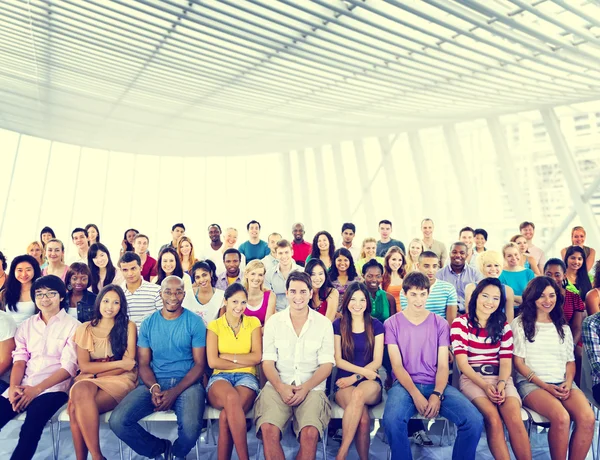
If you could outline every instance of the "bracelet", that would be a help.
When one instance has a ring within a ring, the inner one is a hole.
[[[501,382],[505,384],[506,386],[506,381],[503,379],[499,379],[501,380],[498,380],[497,384],[500,384]]]
[[[535,372],[533,371],[532,370],[526,378],[527,381],[530,382],[531,382],[531,381],[535,375]]]
[[[158,386],[160,390],[161,388],[160,384],[156,383],[155,383],[150,387],[149,391],[152,395],[152,391],[155,386]]]

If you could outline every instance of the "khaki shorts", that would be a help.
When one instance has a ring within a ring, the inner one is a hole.
[[[329,401],[324,392],[320,390],[314,390],[310,391],[306,398],[299,406],[291,407],[285,404],[282,400],[279,394],[272,385],[267,384],[261,391],[254,405],[254,420],[256,428],[256,434],[260,438],[260,428],[262,424],[269,423],[279,428],[283,435],[291,417],[293,420],[293,427],[296,437],[298,437],[302,429],[307,426],[312,426],[317,428],[322,439],[331,417],[331,406]]]

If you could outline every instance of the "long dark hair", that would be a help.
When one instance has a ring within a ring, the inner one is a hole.
[[[506,301],[505,289],[503,287],[501,282],[496,278],[486,278],[479,282],[471,296],[469,304],[467,309],[468,313],[469,321],[476,330],[476,335],[479,336],[479,332],[481,327],[477,315],[477,301],[479,296],[486,287],[490,286],[494,286],[498,288],[500,292],[500,303],[497,309],[489,317],[485,328],[487,335],[486,342],[489,338],[490,343],[494,344],[501,341],[506,321],[505,309]]]
[[[564,297],[561,290],[557,284],[552,278],[545,276],[540,276],[531,280],[524,291],[522,296],[523,300],[521,307],[520,306],[521,313],[520,317],[522,322],[525,336],[529,342],[534,342],[536,330],[537,308],[535,303],[541,296],[544,290],[549,286],[554,289],[556,296],[556,303],[549,315],[562,341],[564,341],[564,334],[563,326],[567,324],[563,311]]]
[[[93,227],[96,230],[97,234],[96,243],[100,243],[100,232],[97,225],[95,224],[90,223],[85,226],[85,229],[86,233],[90,230],[88,229]]]
[[[318,296],[321,301],[326,300],[329,295],[333,289],[335,289],[330,280],[327,269],[323,261],[317,258],[311,258],[307,264],[304,271],[309,277],[312,276],[312,272],[316,266],[321,267],[324,271],[325,280],[323,284],[318,291]],[[309,302],[309,307],[314,308],[312,297]]]
[[[127,239],[127,233],[130,231],[135,231],[137,235],[138,233],[139,235],[139,231],[135,229],[132,228],[125,230],[123,240],[124,240],[126,245],[126,250],[124,251],[134,251],[134,249],[132,245]]]
[[[101,243],[93,243],[88,252],[88,267],[90,268],[91,276],[91,282],[92,290],[95,294],[99,294],[98,284],[100,280],[100,269],[92,260],[97,256],[98,252],[103,252],[107,255],[108,261],[106,267],[106,276],[104,282],[104,286],[111,284],[114,279],[116,274],[116,270],[111,260],[110,253],[107,247]]]
[[[371,313],[371,296],[367,289],[365,284],[357,281],[350,284],[346,290],[340,307],[342,316],[340,322],[340,329],[342,358],[350,362],[354,360],[354,343],[352,329],[352,315],[349,310],[348,306],[355,292],[360,291],[364,294],[367,304],[363,315],[365,331],[367,337],[365,353],[364,357],[369,361],[373,353],[375,339],[373,329]]]
[[[108,336],[113,354],[114,360],[121,360],[127,348],[128,340],[128,330],[129,318],[127,308],[127,301],[122,288],[114,284],[108,284],[102,288],[95,301],[93,315],[89,326],[96,327],[102,318],[100,309],[101,303],[105,295],[109,292],[116,292],[119,297],[120,303],[120,309],[114,319],[114,324]]]
[[[160,285],[167,275],[162,267],[162,258],[164,254],[168,253],[172,254],[175,259],[175,269],[171,275],[177,276],[183,280],[184,274],[180,260],[176,250],[170,247],[165,247],[159,254],[157,261],[157,279],[156,284]]]
[[[321,231],[316,233],[313,239],[311,254],[311,259],[320,259],[320,250],[318,246],[318,240],[320,235],[325,235],[329,242],[329,256],[332,262],[332,267],[334,264],[334,260],[335,244],[333,238],[329,232],[325,231]]]
[[[355,265],[352,255],[348,249],[344,248],[340,248],[335,251],[334,256],[332,260],[332,265],[329,271],[328,278],[329,276],[330,281],[334,281],[338,279],[339,273],[335,261],[338,257],[342,256],[347,258],[349,262],[349,267],[347,270],[347,275],[350,282],[355,280],[358,276]]]
[[[564,263],[568,266],[568,258],[572,255],[576,253],[580,254],[583,260],[582,266],[578,269],[576,276],[576,286],[579,291],[580,296],[585,303],[586,294],[592,289],[592,285],[589,278],[587,270],[586,261],[586,256],[584,251],[582,247],[576,246],[569,246],[566,251],[564,259]]]
[[[214,289],[218,280],[218,277],[216,273],[216,266],[212,260],[208,259],[200,261],[193,264],[193,265],[189,272],[193,284],[195,281],[195,272],[198,270],[203,270],[209,273],[211,280],[211,285]]]
[[[34,273],[32,280],[32,286],[41,275],[41,270],[38,261],[33,257],[27,254],[15,257],[11,262],[9,273],[6,279],[5,288],[3,292],[3,297],[5,310],[7,306],[9,310],[14,312],[18,311],[16,305],[19,300],[21,293],[21,282],[17,280],[15,271],[18,264],[23,263],[28,263],[33,267]],[[31,301],[35,302],[34,296]]]

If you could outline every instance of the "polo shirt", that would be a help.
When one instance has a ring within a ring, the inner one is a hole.
[[[267,270],[265,277],[265,287],[276,294],[276,311],[280,311],[284,309],[288,306],[286,295],[286,282],[287,280],[279,270],[279,263],[275,266]],[[296,271],[303,271],[303,267],[300,266],[293,262],[289,273]]]
[[[292,241],[292,247],[293,253],[292,257],[297,263],[301,263],[303,266],[307,258],[311,253],[312,249],[312,244],[309,243],[303,240],[301,243],[297,244]]]
[[[255,329],[261,327],[261,323],[259,319],[255,317],[244,315],[242,317],[242,325],[236,337],[233,332],[227,321],[226,316],[224,315],[209,323],[207,329],[217,335],[218,339],[218,353],[233,354],[241,355],[248,354],[252,351],[252,334]],[[228,370],[223,370],[213,369],[213,375],[221,373],[250,373],[257,376],[256,366],[250,366],[245,368],[240,368]]]
[[[160,286],[142,279],[142,283],[133,294],[127,288],[127,282],[122,283],[121,286],[125,294],[127,302],[128,312],[130,320],[134,322],[139,329],[141,324],[144,319],[156,311],[161,309],[163,306],[162,298],[160,296]]]
[[[271,316],[264,326],[263,347],[263,361],[274,361],[282,383],[290,385],[301,385],[311,378],[320,365],[328,363],[335,365],[334,350],[334,336],[332,322],[324,316],[309,308],[308,317],[299,335],[295,331],[291,320],[289,308],[286,309]],[[326,391],[326,379],[312,389]]]
[[[218,289],[225,291],[229,285],[230,285],[228,280],[227,271],[225,271],[218,275],[218,279],[215,286]],[[234,282],[241,283],[243,282],[243,272],[240,268],[237,278]]]
[[[453,285],[456,290],[458,301],[458,309],[461,313],[465,311],[465,287],[471,283],[476,283],[482,280],[483,278],[482,274],[477,270],[466,264],[460,274],[455,273],[451,268],[450,264],[439,270],[436,274],[436,279],[446,281]]]

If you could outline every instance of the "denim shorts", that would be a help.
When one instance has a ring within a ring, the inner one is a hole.
[[[234,388],[238,386],[243,386],[249,388],[253,390],[258,394],[260,390],[259,387],[259,382],[256,376],[250,373],[240,372],[222,372],[217,374],[213,374],[210,378],[207,386],[206,391],[208,394],[208,391],[214,382],[221,380],[229,382]]]
[[[517,383],[516,387],[519,394],[523,400],[532,392],[541,388],[534,383],[530,382],[526,380],[522,380]],[[577,385],[573,381],[571,390],[575,390],[579,389]],[[546,382],[558,386],[562,384],[563,382],[556,383]]]

